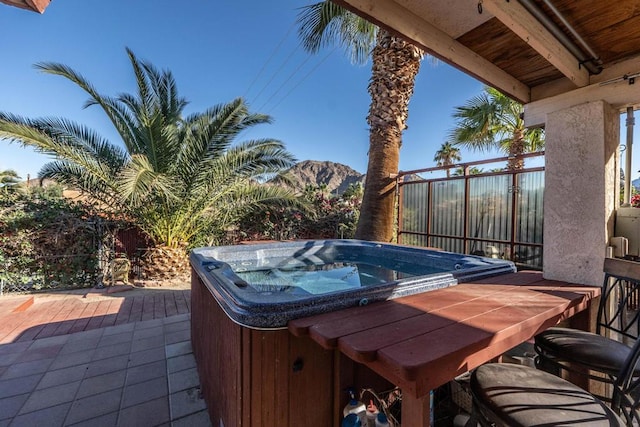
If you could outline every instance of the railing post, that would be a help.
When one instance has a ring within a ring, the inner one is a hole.
[[[426,229],[427,233],[427,246],[431,247],[436,245],[432,244],[432,229],[433,221],[432,223],[433,200],[433,182],[428,182],[427,185],[428,194],[427,201],[427,225]]]
[[[396,193],[397,209],[396,208],[397,240],[397,244],[402,244],[402,208],[403,198],[402,185],[401,185],[404,180],[404,175],[399,175],[395,177],[396,184],[395,189]]]
[[[518,205],[518,194],[519,196],[518,178],[519,174],[515,172],[512,175],[512,208],[511,219],[510,242],[510,257],[513,262],[515,252],[516,232],[516,222],[518,219],[517,211]]]
[[[463,253],[468,254],[469,252],[469,242],[468,238],[469,228],[468,224],[469,218],[470,183],[469,181],[470,177],[468,173],[468,167],[464,167],[464,193],[463,228]]]

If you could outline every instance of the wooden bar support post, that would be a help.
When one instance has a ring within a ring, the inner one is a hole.
[[[402,398],[402,425],[411,426],[417,426],[430,427],[430,394],[417,398],[407,393],[403,393]]]

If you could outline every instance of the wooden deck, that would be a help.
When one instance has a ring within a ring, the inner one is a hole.
[[[457,376],[495,358],[547,328],[580,312],[585,314],[576,317],[582,327],[589,324],[589,307],[592,300],[600,295],[600,287],[583,286],[543,279],[542,274],[537,272],[520,272],[457,285],[452,287],[296,320],[289,322],[289,331],[296,336],[307,336],[326,349],[336,349],[353,360],[363,364],[403,390],[403,421],[410,420],[409,425],[428,425],[429,413],[429,392]]]
[[[162,318],[190,312],[190,299],[191,291],[187,289],[174,289],[147,288],[115,293],[99,292],[91,290],[82,292],[59,292],[29,296],[9,296],[0,298],[0,344],[43,338],[138,321]]]

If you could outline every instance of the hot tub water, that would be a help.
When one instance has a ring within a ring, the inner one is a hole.
[[[277,292],[285,292],[317,295],[369,286],[381,285],[390,281],[396,281],[420,275],[437,273],[446,271],[434,268],[429,271],[425,268],[419,269],[410,264],[401,264],[395,263],[391,266],[361,262],[326,262],[328,263],[297,266],[281,266],[252,270],[230,264],[235,273],[251,287],[260,293]]]

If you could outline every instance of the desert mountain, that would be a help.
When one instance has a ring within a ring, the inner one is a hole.
[[[358,172],[346,165],[328,161],[317,161],[307,160],[298,163],[287,172],[296,189],[302,191],[308,186],[319,187],[317,186],[326,185],[328,191],[332,194],[342,194],[351,184],[364,183],[365,175]]]

